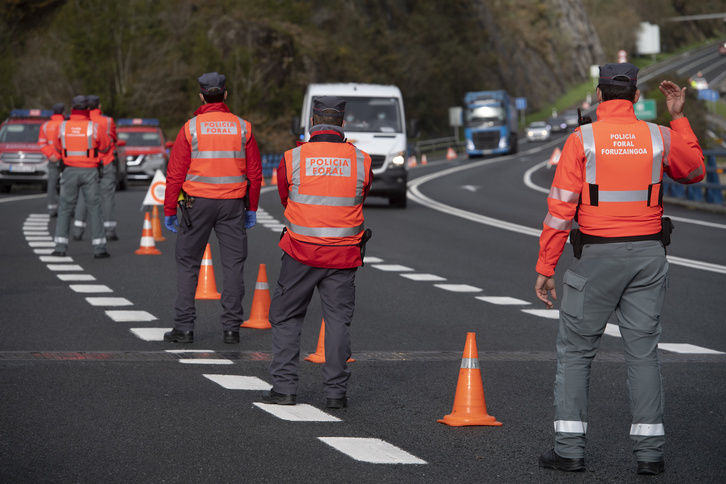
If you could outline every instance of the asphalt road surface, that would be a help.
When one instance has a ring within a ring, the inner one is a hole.
[[[119,241],[109,243],[110,260],[94,260],[89,239],[71,243],[67,259],[48,258],[56,219],[47,219],[43,194],[29,190],[0,196],[1,311],[0,366],[0,481],[9,483],[248,482],[452,483],[457,482],[722,482],[726,473],[726,347],[724,287],[726,280],[726,215],[667,205],[665,212],[677,221],[669,253],[671,267],[660,354],[666,389],[666,474],[651,478],[637,477],[629,439],[630,418],[623,351],[615,320],[611,321],[592,369],[586,473],[568,474],[538,468],[537,456],[552,447],[552,386],[555,370],[556,310],[546,311],[533,292],[539,233],[546,210],[546,195],[555,170],[545,166],[560,137],[547,143],[523,144],[517,156],[476,160],[434,161],[411,170],[408,209],[391,209],[383,199],[371,199],[365,206],[366,224],[375,232],[357,279],[357,305],[352,328],[353,357],[348,409],[326,411],[319,364],[302,361],[297,407],[283,408],[260,405],[261,390],[269,388],[270,330],[242,329],[240,345],[223,345],[219,301],[199,300],[194,345],[164,344],[160,336],[172,327],[175,292],[174,233],[155,244],[162,255],[137,255],[143,224],[142,201],[149,186],[136,184],[117,195]],[[250,230],[244,305],[249,312],[261,263],[273,288],[279,271],[281,252],[277,246],[283,215],[274,186],[262,194],[257,226]],[[452,427],[436,422],[452,411],[466,335],[475,333],[487,410],[502,426]],[[322,316],[319,300],[312,300],[303,332],[302,357],[316,351]],[[557,288],[572,256],[568,246],[558,269]],[[220,260],[215,237],[211,237],[212,260]],[[222,288],[221,267],[213,265],[218,289]]]

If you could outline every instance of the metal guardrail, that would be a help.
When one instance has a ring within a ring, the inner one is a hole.
[[[721,175],[726,174],[726,169],[718,167],[717,158],[726,158],[726,150],[705,150],[704,155],[706,159],[706,176],[705,181],[690,185],[682,185],[675,182],[665,175],[663,180],[664,190],[664,195],[696,202],[701,202],[724,205],[724,194],[726,187],[721,181]]]
[[[423,154],[430,154],[438,152],[446,152],[449,147],[453,148],[458,152],[460,148],[463,148],[465,144],[463,141],[457,141],[454,136],[418,141],[410,145],[411,154],[418,157]]]

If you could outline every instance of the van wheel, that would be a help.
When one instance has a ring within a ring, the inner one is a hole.
[[[405,208],[407,205],[407,199],[405,191],[403,194],[397,195],[389,198],[390,205],[395,208]]]
[[[0,184],[0,193],[10,193],[12,186],[11,184]]]

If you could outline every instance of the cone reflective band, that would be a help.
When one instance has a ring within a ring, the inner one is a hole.
[[[262,329],[267,329],[272,327],[269,321],[269,308],[271,302],[265,264],[260,264],[253,299],[252,307],[250,311],[250,319],[243,322],[240,326],[245,328]]]
[[[149,212],[146,212],[142,231],[142,235],[139,248],[134,252],[139,255],[160,255],[161,253],[155,246],[152,227],[151,224]]]
[[[499,426],[503,425],[487,413],[475,338],[475,333],[469,332],[467,336],[466,343],[460,369],[459,376],[452,413],[436,421],[451,426]]]

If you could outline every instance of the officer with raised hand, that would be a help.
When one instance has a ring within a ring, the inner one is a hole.
[[[118,240],[117,231],[115,197],[117,181],[116,151],[115,146],[118,141],[115,122],[112,117],[102,114],[100,99],[97,95],[88,95],[90,119],[97,123],[100,127],[112,141],[112,148],[102,156],[103,163],[99,189],[103,216],[103,222],[106,239],[112,241]],[[85,199],[81,196],[78,201],[73,224],[73,240],[81,240],[86,226],[86,206]]]
[[[255,225],[262,178],[261,158],[250,123],[231,113],[224,101],[227,97],[224,75],[212,72],[203,74],[199,79],[201,106],[179,132],[170,155],[167,171],[164,211],[166,228],[177,234],[176,246],[177,286],[174,328],[164,335],[164,341],[178,343],[193,343],[196,316],[195,299],[200,265],[213,228],[219,243],[223,273],[223,290],[221,295],[223,336],[224,343],[234,344],[239,342],[239,329],[243,321],[242,300],[245,292],[243,274],[244,265],[247,255],[247,230]],[[181,225],[177,214],[178,204],[182,215]]]
[[[296,405],[301,331],[308,306],[316,288],[320,296],[325,327],[325,362],[322,368],[327,409],[339,409],[347,406],[347,386],[350,375],[347,362],[351,355],[349,331],[355,304],[355,274],[362,261],[363,247],[371,232],[365,229],[362,207],[373,180],[370,156],[345,140],[343,129],[346,101],[335,97],[326,96],[314,99],[309,141],[285,153],[278,169],[278,191],[285,210],[286,228],[279,244],[283,251],[282,265],[271,303],[269,314],[272,331],[273,358],[269,370],[274,381],[272,390],[263,394],[263,403],[283,405]]]
[[[61,124],[65,119],[64,113],[65,107],[63,103],[57,103],[53,105],[53,113],[50,120],[45,122],[40,128],[38,143],[41,148],[41,150],[48,159],[48,174],[47,193],[48,201],[47,206],[50,217],[57,217],[58,213],[58,186],[61,170],[61,155],[55,148],[53,142],[57,135]]]
[[[83,194],[87,204],[92,233],[92,243],[95,258],[106,258],[110,257],[106,247],[99,190],[99,167],[102,162],[102,157],[111,148],[111,140],[95,121],[90,120],[88,97],[80,95],[73,98],[70,118],[62,122],[53,142],[56,150],[61,154],[64,169],[60,184],[61,188],[60,193],[59,212],[56,225],[55,242],[56,246],[52,255],[65,257],[68,246],[71,221],[79,195]]]
[[[585,437],[588,424],[588,392],[590,368],[610,317],[615,311],[624,345],[632,414],[630,434],[639,474],[654,475],[664,471],[664,396],[657,350],[661,332],[660,318],[667,284],[668,264],[665,251],[672,227],[669,219],[663,218],[662,179],[664,172],[677,182],[685,184],[695,183],[703,179],[705,172],[703,153],[687,119],[683,114],[686,90],[669,81],[660,84],[672,120],[668,128],[636,119],[633,106],[641,96],[637,86],[638,67],[628,63],[601,66],[597,91],[597,122],[580,126],[566,140],[548,198],[548,211],[541,236],[535,294],[549,308],[554,307],[547,294],[556,299],[554,272],[569,234],[576,260],[563,276],[564,288],[557,341],[558,362],[554,388],[555,427],[555,447],[538,458],[541,467],[566,471],[585,471]],[[580,229],[570,230],[575,215]]]

